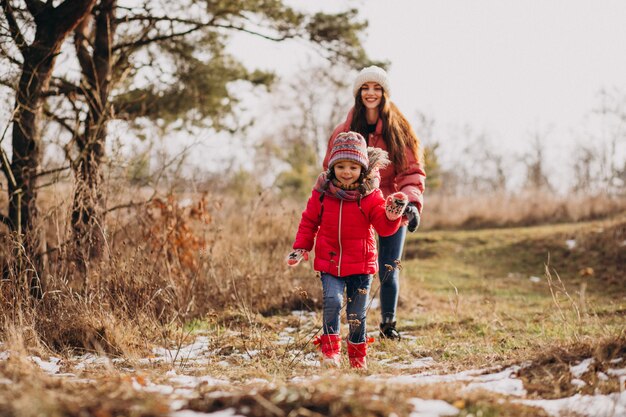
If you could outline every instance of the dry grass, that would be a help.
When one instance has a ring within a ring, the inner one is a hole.
[[[27,415],[163,415],[163,400],[158,396],[145,396],[129,388],[142,375],[156,382],[171,368],[199,375],[215,375],[243,383],[259,376],[274,386],[236,387],[226,396],[204,385],[187,408],[208,412],[232,406],[245,415],[390,415],[410,415],[405,400],[415,397],[441,399],[458,406],[462,415],[542,415],[540,410],[515,404],[485,391],[459,394],[455,384],[420,386],[380,386],[350,372],[322,372],[303,361],[315,355],[310,339],[320,325],[320,315],[302,320],[288,314],[291,310],[320,311],[321,286],[309,262],[293,270],[284,265],[303,207],[297,203],[278,200],[269,193],[238,199],[207,194],[165,196],[146,206],[109,215],[109,259],[96,266],[79,275],[66,263],[64,221],[68,209],[62,195],[46,196],[49,241],[61,249],[50,254],[50,266],[44,278],[46,292],[42,301],[32,301],[16,262],[11,239],[4,235],[0,257],[11,265],[8,278],[0,282],[0,338],[12,353],[10,360],[0,362],[0,376],[13,381],[0,395],[0,416]],[[532,365],[519,372],[532,395],[555,398],[580,392],[616,392],[617,379],[596,380],[591,372],[583,377],[588,386],[582,391],[571,385],[569,366],[587,357],[596,357],[595,371],[606,371],[610,358],[626,358],[623,320],[626,309],[624,242],[626,238],[626,221],[622,215],[592,222],[505,229],[504,224],[535,224],[576,215],[578,220],[608,215],[617,208],[599,200],[597,207],[559,217],[547,208],[531,220],[529,215],[541,209],[498,212],[498,205],[483,206],[483,226],[494,222],[500,229],[449,231],[421,229],[407,240],[399,313],[399,328],[411,337],[397,343],[379,341],[371,346],[370,374],[394,375],[419,371],[388,367],[387,362],[404,363],[431,356],[435,361],[429,371],[439,373],[528,362]],[[80,386],[41,374],[26,357],[59,354],[67,361],[78,352],[93,352],[121,359],[121,363],[82,375],[98,381]],[[179,350],[200,335],[206,336],[215,359],[204,365],[177,361],[147,365],[141,362],[156,344]],[[456,228],[467,222],[472,211],[462,205],[446,206],[434,199],[428,202],[423,225]],[[376,334],[378,310],[372,309],[368,318],[368,331]],[[276,343],[286,328],[294,329],[290,344]],[[312,377],[306,385],[289,381],[295,376]],[[44,394],[32,406],[25,403],[38,390]],[[437,223],[448,210],[449,224]],[[576,240],[576,248],[565,246],[568,239]],[[541,283],[528,280],[531,274],[541,278]],[[90,393],[84,400],[77,391]],[[137,370],[129,377],[127,367]]]
[[[473,229],[503,227],[523,227],[535,225],[594,220],[611,216],[626,211],[626,197],[612,196],[600,193],[595,195],[570,193],[565,195],[559,195],[543,191],[524,191],[517,193],[482,194],[463,196],[450,196],[443,194],[434,194],[428,195],[424,211],[422,227],[427,230],[444,229]]]

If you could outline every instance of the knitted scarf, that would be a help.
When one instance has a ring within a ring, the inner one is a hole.
[[[364,177],[362,181],[346,187],[335,179],[329,179],[332,167],[327,171],[321,173],[317,179],[314,188],[318,192],[326,194],[342,200],[351,201],[358,201],[362,198],[370,194],[380,186],[380,177],[379,170],[387,166],[390,162],[387,155],[387,152],[379,148],[368,147],[369,168],[365,172]]]

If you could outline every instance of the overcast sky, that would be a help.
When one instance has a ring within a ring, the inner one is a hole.
[[[603,88],[620,90],[626,96],[626,0],[580,1],[535,0],[523,1],[501,0],[453,0],[433,1],[411,0],[356,0],[352,1],[318,0],[314,1],[290,0],[289,4],[308,10],[339,11],[347,7],[356,7],[369,23],[364,42],[368,54],[375,59],[390,61],[389,75],[393,91],[392,99],[410,119],[419,110],[434,119],[439,127],[461,126],[468,125],[493,137],[496,144],[519,150],[527,149],[525,141],[535,132],[549,132],[546,139],[550,146],[570,146],[588,136],[582,132],[586,118],[599,104],[599,91]],[[245,63],[275,70],[283,74],[296,71],[304,60],[304,52],[297,54],[288,46],[250,39],[234,42],[233,50],[238,49]]]

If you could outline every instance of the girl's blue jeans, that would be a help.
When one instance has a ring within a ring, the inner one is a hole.
[[[382,322],[392,322],[396,321],[396,310],[398,301],[399,287],[399,269],[396,262],[401,260],[407,230],[407,226],[401,226],[395,234],[387,237],[379,237],[379,253],[378,257],[379,265],[379,277],[381,282],[380,293],[381,315]],[[389,270],[386,265],[393,267],[393,270]]]
[[[340,316],[343,305],[343,295],[345,289],[347,301],[346,312],[349,328],[349,336],[348,338],[351,343],[363,343],[366,339],[366,311],[369,298],[369,292],[372,280],[372,276],[367,274],[353,275],[342,277],[337,277],[326,273],[322,273],[321,278],[323,289],[323,334],[340,334]]]

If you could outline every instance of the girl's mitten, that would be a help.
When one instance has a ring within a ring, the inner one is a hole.
[[[388,196],[385,203],[385,210],[387,218],[392,221],[396,220],[402,216],[406,207],[408,203],[408,196],[402,192],[397,192]]]
[[[307,251],[303,249],[294,249],[293,251],[289,253],[286,259],[287,264],[290,266],[294,266],[298,265],[301,261],[302,259],[307,260],[308,260],[308,251]]]

